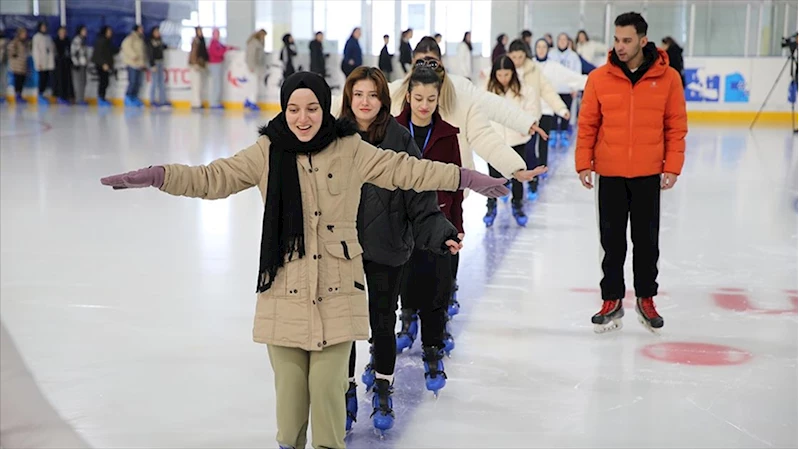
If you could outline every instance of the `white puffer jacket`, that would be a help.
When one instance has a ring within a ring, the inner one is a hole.
[[[530,128],[539,118],[523,110],[513,102],[480,89],[464,77],[447,74],[446,79],[454,90],[454,103],[448,114],[442,114],[443,119],[460,130],[458,137],[463,167],[474,168],[473,151],[507,178],[511,178],[514,172],[526,169],[526,163],[494,130],[490,121],[495,121],[520,133],[529,132]],[[392,101],[392,114],[396,116],[401,113],[404,98],[407,91],[408,74],[405,79],[397,80],[389,84]],[[331,112],[335,117],[340,115],[342,101],[341,96],[333,96]]]
[[[37,32],[32,39],[32,54],[35,70],[40,71],[51,71],[55,69],[55,47],[53,39],[48,34]]]
[[[510,90],[503,95],[493,94],[504,98],[509,101],[514,103],[523,110],[533,115],[539,116],[539,106],[540,98],[536,91],[530,86],[522,84],[519,96]],[[528,133],[520,133],[499,123],[492,121],[492,125],[497,133],[503,137],[505,143],[510,147],[525,144],[532,138]]]
[[[545,76],[543,68],[541,64],[530,59],[526,59],[522,67],[517,69],[520,79],[524,85],[531,87],[538,96],[541,108],[539,112],[543,115],[553,115],[553,110],[557,111],[557,115],[563,117],[569,110],[553,86],[553,83],[549,77]],[[564,70],[571,71],[561,66],[560,68]]]
[[[559,83],[567,87],[572,91],[584,91],[588,76],[584,75],[575,72],[554,61],[547,60],[534,63],[541,69],[538,70],[541,74],[544,81],[552,84]],[[558,116],[563,117],[564,112],[568,111],[558,95],[559,104],[555,105],[551,102],[541,101],[541,109],[543,115],[555,115],[554,110],[558,110]]]

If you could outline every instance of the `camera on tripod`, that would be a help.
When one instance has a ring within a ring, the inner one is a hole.
[[[791,52],[795,52],[797,49],[797,37],[798,33],[794,33],[792,36],[786,37],[781,40],[781,48],[789,48]]]

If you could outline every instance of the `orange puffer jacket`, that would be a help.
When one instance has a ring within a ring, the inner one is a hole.
[[[666,173],[680,174],[684,163],[685,137],[687,133],[687,119],[683,87],[679,73],[670,67],[667,53],[657,48],[657,58],[634,86],[623,70],[612,62],[613,50],[609,53],[607,64],[594,70],[589,74],[579,115],[579,126],[575,156],[575,167],[578,172],[590,169],[603,176],[614,176],[631,178]]]

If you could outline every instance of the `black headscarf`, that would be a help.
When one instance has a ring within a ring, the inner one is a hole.
[[[302,200],[297,161],[297,154],[314,154],[324,149],[338,138],[355,134],[358,130],[353,122],[346,120],[337,120],[330,114],[331,100],[331,90],[323,78],[317,74],[309,72],[297,72],[285,79],[281,88],[280,100],[282,112],[259,130],[260,135],[265,135],[270,139],[269,164],[266,198],[263,220],[259,271],[257,283],[257,292],[262,293],[270,288],[280,267],[296,253],[298,258],[304,257],[305,249]],[[323,115],[323,121],[317,134],[308,142],[300,142],[287,123],[285,113],[289,99],[294,91],[303,88],[309,89],[317,96]]]
[[[544,42],[547,46],[548,50],[549,49],[549,45],[547,41],[545,39],[541,38],[536,41],[534,46],[533,49],[533,54],[535,59],[539,62],[543,62],[547,60],[548,58],[548,52],[543,58],[539,58],[536,50],[538,42]]]

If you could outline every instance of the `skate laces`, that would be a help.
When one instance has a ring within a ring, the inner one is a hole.
[[[599,315],[606,315],[611,313],[617,309],[618,305],[621,302],[618,300],[605,300],[603,303],[602,309],[600,310]]]
[[[390,401],[390,397],[393,392],[390,386],[381,387],[380,383],[375,383],[374,393],[377,397],[377,404],[374,408],[373,412],[371,416],[372,417],[379,412],[386,415],[394,416],[394,412],[391,406]]]
[[[656,310],[654,302],[652,298],[639,298],[638,302],[641,309],[644,313],[646,317],[651,319],[659,316]]]

